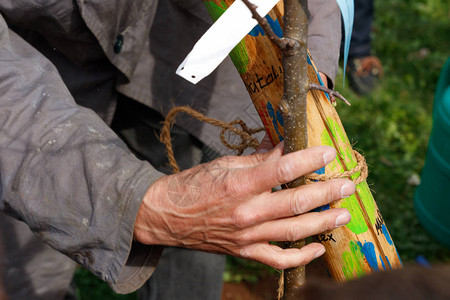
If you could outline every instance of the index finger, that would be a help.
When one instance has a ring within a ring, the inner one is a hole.
[[[261,164],[248,168],[240,169],[238,174],[232,178],[236,186],[246,186],[248,190],[244,192],[254,194],[259,194],[279,185],[287,183],[307,174],[311,173],[323,167],[335,159],[336,155],[336,149],[326,146],[318,146],[287,154],[275,159],[263,161]]]

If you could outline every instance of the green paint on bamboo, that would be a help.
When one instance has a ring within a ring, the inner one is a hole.
[[[322,145],[331,146],[329,147],[334,147],[331,137],[329,135],[327,130],[325,128],[322,132],[321,137]]]
[[[328,165],[329,169],[333,171],[334,172],[338,171],[339,172],[344,172],[344,168],[343,167],[340,160],[337,157],[336,159],[329,163]],[[324,145],[329,146],[334,148],[334,145],[332,140],[326,129],[324,129],[321,135],[321,141],[322,145]]]
[[[206,1],[204,2],[208,12],[210,15],[214,23],[224,12],[225,12],[228,7],[224,1],[222,0],[219,6],[218,4],[217,4],[212,1]]]
[[[249,58],[244,38],[233,49],[229,54],[231,59],[239,73],[243,74],[247,72],[247,67],[249,62]],[[204,1],[205,5],[209,14],[214,22],[225,12],[228,7],[224,1],[221,1],[221,4],[219,5],[211,1]]]
[[[348,280],[365,275],[365,272],[362,266],[364,263],[364,257],[361,246],[354,241],[351,241],[349,244],[350,251],[344,252],[342,255],[342,269],[343,273],[347,280]]]
[[[376,212],[376,206],[375,201],[371,193],[367,183],[368,182],[364,181],[357,185],[357,192],[360,197],[361,201],[362,201],[368,215],[371,224],[374,225],[376,222],[377,213]]]
[[[360,234],[365,232],[369,229],[365,221],[365,219],[360,207],[357,199],[355,195],[353,195],[349,197],[341,200],[340,205],[340,207],[345,208],[349,211],[352,217],[350,222],[346,225],[346,227],[356,234]]]
[[[348,169],[350,169],[356,166],[357,162],[353,159],[352,155],[352,151],[351,147],[346,147],[342,145],[348,145],[350,144],[347,136],[340,125],[331,117],[327,117],[327,125],[330,131],[337,143],[338,150],[341,155],[344,162]],[[354,174],[356,179],[357,174]]]
[[[242,40],[241,42],[237,44],[229,54],[232,61],[239,73],[240,74],[244,74],[247,72],[247,68],[249,60],[249,59],[246,48],[245,41],[246,40]]]
[[[358,164],[352,155],[352,148],[344,145],[350,145],[348,138],[343,129],[335,120],[328,116],[327,121],[327,126],[333,137],[337,143],[338,150],[341,155],[341,157],[348,169],[354,168]],[[367,183],[365,181],[357,185],[357,192],[361,200],[368,215],[369,220],[372,225],[376,223],[376,205]],[[356,218],[354,223],[350,225],[350,229],[356,234],[364,232],[368,229],[366,225],[360,208],[355,206],[355,203],[349,201],[357,200],[353,196],[343,201],[343,207],[352,208],[356,212],[357,209],[358,213],[352,218]],[[322,134],[322,142],[324,145],[335,146],[327,130],[325,129]],[[357,172],[351,176],[351,180],[360,176],[360,172]],[[362,220],[364,224],[360,223]]]
[[[348,209],[352,217],[351,221],[345,226],[356,234],[360,234],[366,232],[368,228],[366,223],[362,212],[355,195],[349,197],[341,200],[340,205],[342,207]],[[321,138],[322,144],[333,147],[335,146],[326,128],[322,131]],[[344,169],[339,159],[336,159],[331,163],[336,165],[330,165],[333,171],[338,171],[343,172]],[[333,138],[337,139],[336,134]]]

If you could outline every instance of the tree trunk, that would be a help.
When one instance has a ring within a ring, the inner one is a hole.
[[[283,115],[284,125],[284,132],[285,154],[308,148],[307,119],[307,95],[309,87],[309,83],[307,69],[307,45],[308,29],[307,0],[284,0],[285,13],[284,17],[284,38],[295,42],[291,48],[282,49],[282,59],[284,74],[284,88],[283,99],[280,104],[279,108]],[[305,266],[285,270],[282,275],[284,284],[283,299],[287,299],[297,291],[306,282]],[[305,178],[301,177],[296,180],[288,184],[288,188],[294,188],[299,186],[305,184]],[[294,248],[302,248],[305,244],[305,240],[302,240],[290,243],[289,247]]]

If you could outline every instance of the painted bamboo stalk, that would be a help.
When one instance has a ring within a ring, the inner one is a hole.
[[[401,267],[401,261],[391,237],[366,181],[357,184],[356,193],[352,196],[322,207],[321,210],[337,207],[343,207],[349,210],[352,216],[350,223],[343,227],[319,235],[314,238],[323,244],[327,250],[323,257],[331,277],[340,282],[359,277],[374,271],[392,269]],[[241,77],[267,131],[274,145],[279,143],[283,138],[283,131],[284,123],[282,114],[278,109],[283,93],[283,71],[280,51],[269,39],[258,24],[229,54]],[[350,170],[357,165],[357,161],[339,117],[326,94],[320,91],[312,90],[307,95],[308,146],[326,145],[334,147],[337,151],[338,155],[336,159],[324,168],[315,172],[321,174],[328,174]],[[283,12],[282,1],[265,17],[278,37],[282,35],[282,20]],[[232,4],[233,0],[205,0],[205,4],[214,21]],[[317,83],[322,81],[308,52],[308,75],[310,82]],[[359,177],[359,172],[352,175],[352,179]]]

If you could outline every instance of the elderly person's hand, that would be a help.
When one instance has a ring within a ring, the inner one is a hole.
[[[270,151],[242,157],[224,157],[192,168],[177,174],[162,177],[150,187],[141,205],[136,221],[134,234],[136,239],[142,243],[175,246],[231,255],[255,260],[279,269],[289,268],[304,265],[325,252],[324,247],[318,243],[309,244],[300,249],[282,249],[268,241],[296,241],[347,224],[351,218],[349,212],[344,208],[331,209],[320,212],[309,212],[314,208],[349,196],[355,192],[355,184],[348,179],[338,179],[315,183],[296,188],[272,192],[272,188],[319,169],[335,159],[336,151],[332,148],[324,146],[310,148],[305,150],[283,155],[282,144]]]

